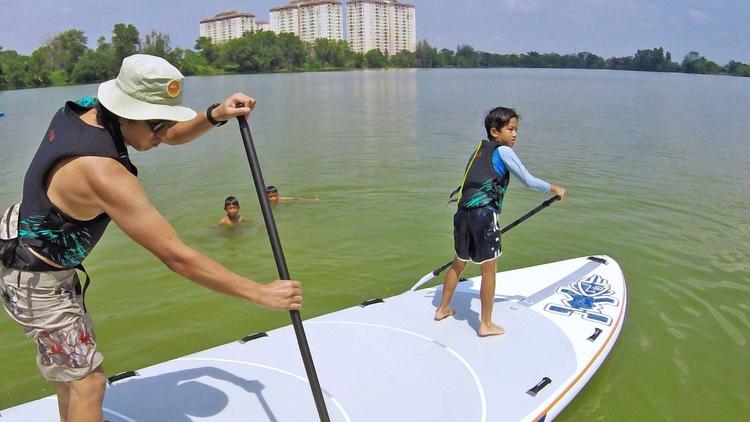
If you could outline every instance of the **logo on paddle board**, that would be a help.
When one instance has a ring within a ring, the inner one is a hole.
[[[609,326],[612,322],[612,318],[602,312],[604,305],[615,306],[619,305],[619,300],[610,296],[614,295],[608,280],[598,275],[592,275],[586,278],[582,278],[566,287],[557,288],[556,292],[566,296],[562,301],[562,305],[549,303],[544,307],[545,311],[566,316],[575,314],[579,314],[583,319]]]

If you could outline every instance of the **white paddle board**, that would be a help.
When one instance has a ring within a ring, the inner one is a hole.
[[[620,266],[608,255],[580,258],[498,273],[493,320],[507,330],[504,335],[481,338],[475,333],[479,322],[479,278],[474,278],[460,283],[453,301],[456,314],[441,321],[433,321],[442,286],[413,291],[306,320],[305,329],[331,421],[550,421],[571,401],[598,369],[616,341],[626,314],[626,285]],[[109,421],[319,421],[292,326],[286,326],[272,331],[125,374],[108,386],[104,403],[104,418]],[[58,421],[56,398],[51,396],[0,411],[0,422]]]

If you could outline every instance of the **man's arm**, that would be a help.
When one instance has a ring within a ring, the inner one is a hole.
[[[199,111],[196,117],[191,120],[179,123],[168,130],[163,140],[164,143],[172,145],[187,143],[199,137],[214,126],[207,119],[205,112]],[[217,121],[227,121],[238,116],[248,116],[254,107],[256,102],[253,98],[241,93],[235,93],[225,100],[217,107],[212,110],[212,117]]]
[[[256,282],[231,271],[212,259],[183,243],[173,228],[151,203],[138,180],[121,165],[113,160],[105,159],[90,159],[83,180],[90,188],[97,203],[127,235],[156,256],[171,270],[203,286],[225,294],[235,296],[273,309],[300,309],[302,299],[300,283],[292,280],[279,280],[266,284]]]

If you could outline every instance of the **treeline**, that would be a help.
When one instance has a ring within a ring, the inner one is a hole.
[[[434,48],[426,41],[419,41],[414,52],[402,51],[390,57],[375,49],[362,54],[353,52],[346,41],[321,39],[309,44],[290,33],[277,34],[267,31],[249,32],[240,38],[217,44],[204,37],[197,39],[194,50],[171,47],[169,35],[153,31],[141,38],[139,31],[132,25],[120,23],[115,25],[109,42],[103,37],[98,38],[95,50],[87,47],[88,40],[83,31],[74,29],[60,33],[27,57],[12,50],[4,51],[0,48],[0,89],[12,89],[98,82],[114,78],[124,57],[137,53],[150,54],[166,58],[186,75],[208,75],[263,72],[337,70],[392,67],[417,68],[459,67],[463,68],[495,67],[604,69],[750,76],[750,65],[735,61],[721,66],[695,52],[688,53],[680,63],[674,62],[670,53],[658,48],[637,51],[634,56],[604,58],[588,52],[561,55],[556,53],[495,54],[476,50],[468,45],[459,45],[455,50]]]

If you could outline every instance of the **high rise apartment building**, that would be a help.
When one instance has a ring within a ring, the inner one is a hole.
[[[342,2],[338,0],[290,0],[289,4],[271,8],[268,22],[257,22],[254,15],[235,11],[223,12],[200,22],[200,37],[209,37],[215,44],[234,38],[238,38],[248,31],[268,30],[278,33],[293,33],[304,41],[312,43],[317,39],[322,38],[333,40],[343,40]],[[346,14],[347,19],[346,38],[352,51],[365,53],[375,48],[388,55],[394,55],[403,50],[416,51],[416,39],[415,6],[395,0],[348,0]]]
[[[376,48],[385,54],[394,55],[403,50],[414,52],[416,48],[415,6],[410,4],[401,3],[397,0],[348,0],[347,5],[347,39],[351,49],[355,52],[366,52]]]
[[[218,14],[211,18],[200,21],[200,36],[210,38],[213,43],[219,43],[227,41],[234,38],[238,38],[248,31],[254,31],[259,29],[256,24],[255,15],[247,13],[242,13],[234,11],[223,12]]]
[[[337,0],[293,0],[287,5],[281,6],[270,9],[270,29],[275,32],[280,33],[284,32],[293,33],[304,41],[313,43],[316,39],[323,38],[334,40],[341,40],[343,36],[341,2]]]

